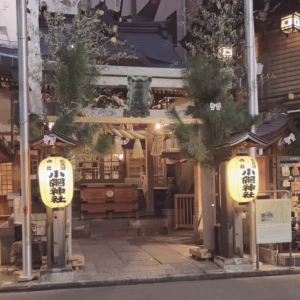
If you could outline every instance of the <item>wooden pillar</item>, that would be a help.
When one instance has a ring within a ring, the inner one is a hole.
[[[214,249],[215,245],[214,234],[215,206],[215,200],[214,175],[214,171],[209,169],[205,168],[198,163],[195,167],[195,174],[194,178],[195,182],[195,192],[194,215],[194,238],[195,242],[202,242],[203,246],[208,249]]]
[[[215,209],[215,176],[214,169],[209,169],[201,166],[201,185],[202,203],[203,225],[203,244],[206,249],[214,249],[215,247],[214,229]]]
[[[152,147],[153,141],[153,136],[152,134],[148,134],[146,140],[146,175],[147,187],[146,202],[147,208],[146,206],[146,211],[147,215],[153,215],[155,214],[154,207],[154,181],[153,174],[154,176],[153,167],[153,157],[151,154]],[[149,132],[153,132],[155,124],[151,125],[153,124],[147,126],[149,127],[147,128]]]
[[[221,226],[220,247],[220,253],[222,257],[232,258],[234,255],[234,240],[233,236],[234,232],[234,212],[235,214],[234,202],[231,197],[229,193],[226,174],[228,162],[222,162],[220,165],[220,183],[221,217],[221,223],[220,221]]]
[[[194,242],[198,244],[198,243],[202,244],[203,242],[203,225],[202,208],[202,204],[201,183],[201,171],[200,164],[196,164],[194,168],[194,185],[195,189],[194,208],[193,224],[194,236]]]

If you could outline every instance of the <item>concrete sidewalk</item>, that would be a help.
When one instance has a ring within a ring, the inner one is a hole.
[[[73,254],[84,254],[86,259],[85,267],[75,272],[75,282],[55,282],[39,283],[38,280],[27,283],[15,283],[14,269],[10,268],[6,269],[2,272],[2,283],[0,291],[25,290],[33,290],[78,287],[97,286],[142,283],[208,279],[215,279],[239,277],[247,277],[292,274],[300,274],[300,268],[283,268],[272,266],[263,266],[262,270],[256,271],[233,273],[226,273],[211,261],[199,261],[192,258],[189,253],[189,248],[195,246],[191,242],[191,236],[189,232],[183,233],[167,236],[143,237],[113,237],[109,238],[99,237],[73,240]],[[38,271],[34,274],[38,275]]]

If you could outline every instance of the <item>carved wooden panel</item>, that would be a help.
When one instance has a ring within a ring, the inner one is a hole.
[[[124,185],[120,186],[103,186],[89,187],[85,187],[81,189],[81,199],[84,201],[81,205],[81,211],[84,212],[94,213],[117,212],[130,212],[138,210],[138,192],[137,187],[133,186],[127,186]]]

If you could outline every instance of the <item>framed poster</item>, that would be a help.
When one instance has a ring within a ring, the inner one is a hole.
[[[257,244],[278,243],[288,243],[292,242],[291,212],[291,199],[268,199],[266,200],[256,200],[256,236]]]

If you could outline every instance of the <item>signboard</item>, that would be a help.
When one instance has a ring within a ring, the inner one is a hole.
[[[22,205],[21,201],[21,197],[14,197],[14,222],[15,224],[22,225],[23,215]]]
[[[0,0],[0,25],[1,29],[0,34],[0,45],[8,47],[17,48],[17,26],[16,5],[16,1],[14,1]]]
[[[291,214],[291,199],[269,199],[267,200],[256,200],[256,236],[257,244],[278,243],[288,243],[292,242]]]

